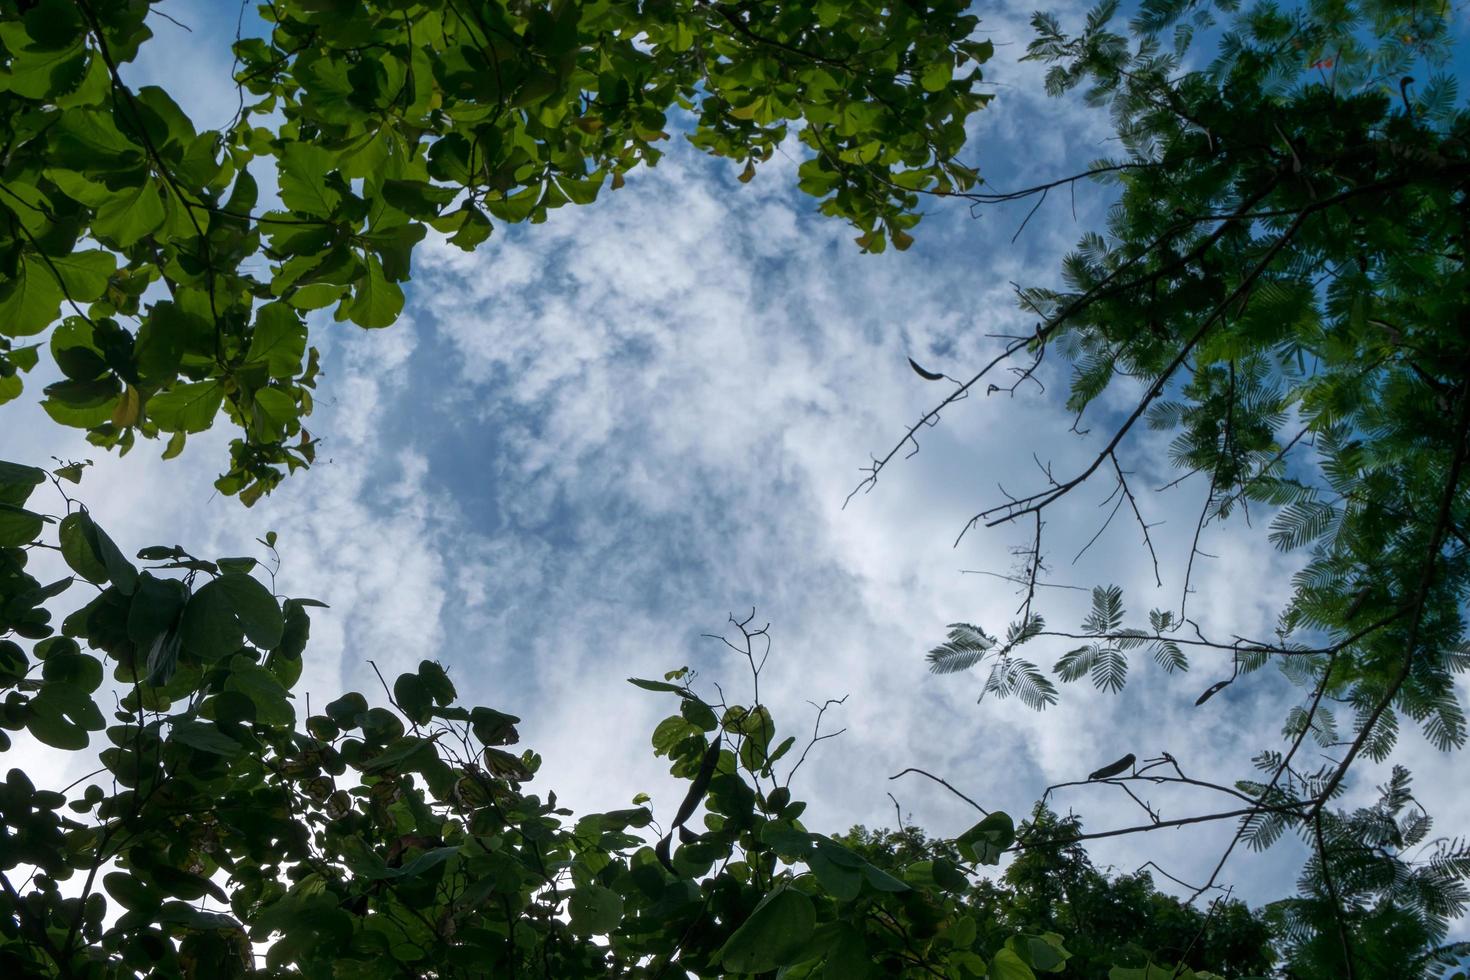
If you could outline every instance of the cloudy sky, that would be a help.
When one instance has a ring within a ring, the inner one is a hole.
[[[893,823],[895,806],[935,835],[962,832],[977,816],[937,784],[888,776],[913,765],[945,777],[984,805],[1023,814],[1049,783],[1078,778],[1125,753],[1171,752],[1191,773],[1228,780],[1248,775],[1250,756],[1278,743],[1279,722],[1297,694],[1273,669],[1250,676],[1198,709],[1192,701],[1230,665],[1202,654],[1188,675],[1165,677],[1141,662],[1120,697],[1069,685],[1060,705],[1038,715],[1015,701],[977,701],[982,675],[930,676],[922,656],[956,619],[1002,630],[1019,602],[1012,584],[978,572],[1013,574],[1028,527],[955,536],[975,510],[1045,481],[1036,459],[1062,474],[1097,450],[1109,403],[1088,438],[1071,434],[1055,367],[1015,396],[973,397],[948,411],[914,458],[892,465],[874,490],[842,508],[871,452],[884,453],[945,389],[917,378],[905,358],[961,376],[999,349],[991,335],[1029,331],[1011,284],[1054,284],[1059,256],[1107,205],[1100,187],[1049,200],[1013,244],[1026,205],[972,217],[964,207],[935,207],[908,253],[861,256],[847,226],[820,217],[794,186],[799,149],[777,154],[748,186],[736,182],[737,167],[674,143],[664,161],[590,207],[562,209],[541,227],[498,230],[473,256],[430,240],[418,252],[404,320],[382,332],[323,322],[314,334],[326,367],[311,431],[323,437],[320,463],[250,510],[212,491],[227,432],[192,440],[183,458],[163,463],[151,444],[118,461],[57,429],[31,404],[7,406],[0,455],[20,461],[95,457],[81,496],[126,549],[176,541],[198,554],[246,554],[268,528],[280,533],[280,591],[330,602],[315,618],[304,686],[318,704],[347,689],[374,690],[368,659],[390,674],[430,657],[448,666],[464,699],[522,715],[525,741],[545,756],[544,783],[578,809],[618,806],[647,790],[666,819],[681,795],[649,749],[649,732],[673,705],[623,681],[689,665],[735,700],[748,698],[743,664],[705,634],[754,609],[774,641],[761,689],[786,732],[810,734],[816,700],[848,696],[827,721],[847,731],[819,746],[793,786],[817,829]],[[975,121],[969,158],[998,190],[1058,175],[1109,151],[1105,115],[1042,97],[1038,68],[1018,63],[1029,35],[1023,8],[984,15],[998,54],[987,70],[998,99]],[[1141,497],[1165,570],[1158,589],[1136,525],[1120,518],[1075,565],[1072,559],[1106,515],[1102,481],[1048,516],[1046,550],[1054,584],[1121,584],[1131,613],[1178,605],[1182,565],[1205,488],[1199,481]],[[1259,524],[1209,529],[1190,608],[1208,634],[1268,634],[1294,564],[1268,546]],[[234,110],[224,5],[169,3],[192,35],[164,23],[133,79],[168,85],[201,127],[222,124]],[[1093,849],[1099,863],[1130,871],[1150,859],[1184,881],[1204,879],[1232,830],[1228,823],[1113,840]],[[1402,744],[1421,795],[1446,833],[1463,826],[1469,805],[1453,791],[1455,766],[1410,732]],[[1254,902],[1289,892],[1299,856],[1290,841],[1267,856],[1240,853],[1223,878]],[[1058,796],[1095,830],[1141,822],[1135,805],[1097,786]],[[1141,489],[1172,480],[1158,438],[1142,434],[1125,457]],[[1063,628],[1081,621],[1080,591],[1047,589],[1041,611]],[[1213,804],[1154,794],[1167,819]],[[1366,765],[1354,778],[1349,803],[1366,801],[1378,779]],[[1063,648],[1036,649],[1048,666]]]

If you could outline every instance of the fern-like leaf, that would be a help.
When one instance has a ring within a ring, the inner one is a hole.
[[[1187,658],[1178,644],[1171,640],[1157,640],[1151,645],[1151,650],[1154,660],[1169,673],[1188,670],[1188,662]]]
[[[996,640],[979,627],[966,623],[954,623],[949,625],[948,641],[930,650],[927,656],[931,672],[941,674],[960,672],[975,667],[995,645]]]

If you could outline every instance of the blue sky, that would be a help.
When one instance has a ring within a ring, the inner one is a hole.
[[[741,665],[704,634],[754,606],[775,640],[762,691],[788,733],[810,732],[813,700],[849,696],[829,722],[848,731],[818,747],[794,786],[817,828],[893,823],[895,794],[905,815],[937,835],[961,832],[976,816],[937,785],[886,778],[911,765],[943,776],[985,805],[1023,814],[1049,783],[1076,778],[1125,753],[1172,752],[1189,771],[1231,779],[1248,775],[1250,756],[1270,746],[1295,692],[1274,669],[1255,674],[1198,709],[1193,699],[1229,667],[1200,656],[1189,675],[1166,677],[1140,662],[1120,697],[1072,684],[1044,715],[1007,700],[976,703],[982,675],[929,676],[922,656],[956,619],[1002,630],[1019,601],[1008,583],[962,569],[1009,573],[1027,528],[981,532],[951,547],[966,519],[1000,495],[1040,484],[1032,454],[1064,471],[1097,447],[1068,432],[1064,374],[1043,371],[1047,392],[973,398],[948,411],[914,458],[888,468],[876,489],[841,508],[871,452],[883,453],[943,390],[914,376],[905,358],[961,375],[998,349],[986,334],[1029,331],[1010,284],[1054,284],[1059,256],[1103,214],[1105,190],[1088,186],[1050,200],[1012,244],[1028,204],[982,214],[940,206],[920,226],[911,252],[861,256],[847,226],[820,217],[795,187],[796,146],[774,157],[748,186],[734,180],[738,168],[674,143],[665,161],[590,207],[563,209],[543,226],[498,230],[473,256],[431,240],[418,251],[404,320],[375,333],[323,320],[312,339],[325,351],[321,396],[310,430],[323,437],[320,463],[250,510],[212,492],[227,433],[192,439],[183,459],[163,463],[149,444],[124,459],[104,458],[24,404],[6,407],[5,458],[94,457],[81,495],[127,548],[178,541],[197,553],[244,554],[267,528],[280,532],[282,593],[322,598],[302,686],[324,702],[345,688],[374,689],[369,658],[390,675],[428,656],[446,664],[465,699],[522,715],[525,742],[545,755],[545,786],[579,809],[625,805],[640,790],[671,811],[678,793],[649,749],[649,732],[671,705],[623,682],[688,664],[729,691],[743,690]],[[1050,177],[1108,152],[1105,114],[1041,96],[1040,70],[1017,62],[1030,34],[1024,7],[984,15],[998,53],[986,73],[999,97],[975,122],[970,158],[998,188]],[[1134,614],[1177,604],[1183,559],[1205,487],[1191,483],[1141,501],[1161,545],[1166,587],[1157,589],[1135,525],[1120,519],[1075,566],[1068,563],[1106,513],[1095,508],[1110,488],[1098,483],[1048,519],[1048,557],[1057,584],[1121,584]],[[1234,525],[1209,532],[1191,606],[1208,633],[1268,634],[1295,562]],[[203,128],[234,111],[227,45],[235,26],[222,5],[169,3],[191,35],[164,23],[134,79],[168,85]],[[1182,880],[1204,878],[1232,829],[1226,824],[1117,839],[1093,849],[1099,863],[1130,871],[1151,859]],[[1449,833],[1468,815],[1455,764],[1409,732],[1402,743],[1421,797]],[[1290,892],[1299,854],[1289,840],[1265,856],[1239,853],[1223,878],[1254,902]],[[1094,830],[1140,822],[1137,807],[1097,786],[1058,797]],[[1141,487],[1167,483],[1162,439],[1142,433],[1126,457]],[[1049,590],[1042,610],[1058,625],[1081,621],[1080,592]],[[1153,796],[1168,818],[1197,811],[1198,799]],[[1347,800],[1365,802],[1379,776],[1365,765]],[[45,749],[30,747],[36,772],[56,761]]]

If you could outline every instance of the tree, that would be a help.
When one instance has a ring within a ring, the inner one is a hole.
[[[1222,896],[1204,912],[1156,890],[1148,870],[1110,877],[1096,869],[1078,840],[1082,822],[1074,816],[1062,817],[1040,804],[1018,833],[1032,844],[1017,854],[998,878],[975,879],[963,900],[984,928],[1002,936],[1012,929],[1034,934],[1056,933],[1064,936],[1071,957],[1062,976],[1090,980],[1108,980],[1113,968],[1136,969],[1183,962],[1189,969],[1230,977],[1266,975],[1276,960],[1270,926],[1242,902]],[[929,839],[919,827],[906,826],[896,831],[872,831],[856,826],[841,841],[881,867],[918,861],[959,860],[951,844]]]
[[[279,0],[261,7],[263,35],[235,43],[240,111],[222,130],[201,132],[163,88],[130,89],[121,70],[150,38],[150,5],[129,0],[19,0],[0,12],[0,400],[14,399],[44,351],[30,339],[52,327],[48,351],[66,379],[46,387],[44,406],[55,422],[85,429],[94,444],[127,452],[139,438],[168,438],[167,457],[222,415],[240,431],[218,489],[250,503],[314,458],[315,439],[302,421],[312,412],[318,362],[309,342],[308,312],[320,309],[369,329],[389,326],[401,312],[414,247],[433,228],[467,251],[489,238],[494,222],[543,222],[552,208],[589,203],[639,165],[655,165],[673,129],[709,152],[743,162],[747,182],[793,128],[810,153],[800,183],[828,213],[853,222],[867,251],[909,246],[919,192],[970,188],[976,174],[956,161],[968,117],[989,99],[976,90],[991,45],[971,37],[977,23],[960,0],[893,5],[878,2],[733,4],[692,0],[527,3],[472,0]],[[261,200],[260,181],[272,166],[281,204]]]
[[[16,977],[210,976],[539,977],[789,976],[800,977],[926,976],[1032,978],[1067,961],[1060,937],[981,933],[960,900],[976,864],[995,864],[1015,837],[1009,817],[991,814],[953,846],[960,860],[940,875],[927,861],[879,867],[843,843],[805,828],[790,779],[820,735],[796,756],[758,696],[760,664],[750,651],[766,634],[745,619],[732,642],[750,663],[753,699],[745,705],[701,699],[686,668],[634,684],[679,704],[654,730],[651,747],[689,788],[663,828],[643,795],[630,808],[575,817],[550,792],[530,793],[541,759],[518,746],[517,718],[488,707],[461,705],[447,670],[430,660],[396,678],[376,705],[357,691],[305,710],[293,693],[306,655],[314,600],[275,597],[270,564],[247,558],[200,559],[176,546],[145,546],[136,565],[64,487],[80,467],[53,473],[0,461],[0,751],[10,751],[14,731],[65,752],[83,754],[105,733],[99,768],[62,789],[39,787],[23,770],[10,768],[0,791],[0,971]],[[73,574],[44,585],[30,571],[34,554],[57,549]],[[48,605],[90,585],[97,593],[54,624]],[[50,479],[61,514],[29,509],[35,489]],[[270,535],[259,543],[275,559]]]
[[[1468,582],[1464,464],[1470,427],[1465,254],[1468,121],[1444,75],[1418,84],[1404,70],[1444,58],[1447,10],[1381,0],[1228,13],[1219,58],[1204,71],[1179,71],[1195,27],[1212,28],[1211,7],[1183,0],[1147,0],[1126,38],[1105,2],[1075,37],[1043,15],[1033,48],[1056,92],[1082,86],[1117,119],[1124,157],[1022,195],[1098,176],[1120,187],[1112,224],[1066,261],[1064,289],[1026,289],[1021,301],[1040,321],[991,365],[1021,356],[1019,385],[1052,349],[1075,363],[1072,407],[1082,412],[1110,385],[1131,386],[1139,400],[1086,468],[969,522],[1035,522],[1022,606],[1004,641],[961,623],[930,659],[942,671],[989,663],[988,690],[1048,705],[1057,689],[1019,647],[1058,635],[1085,639],[1055,664],[1061,678],[1121,688],[1134,648],[1180,670],[1189,651],[1223,651],[1233,668],[1199,702],[1274,659],[1308,692],[1288,721],[1288,750],[1261,754],[1262,779],[1208,785],[1246,805],[1189,820],[1242,818],[1236,840],[1264,847],[1292,827],[1314,846],[1298,902],[1278,907],[1289,955],[1303,972],[1431,971],[1446,918],[1463,909],[1464,848],[1427,839],[1396,778],[1380,807],[1345,815],[1330,808],[1357,758],[1388,758],[1401,713],[1448,749],[1465,740],[1453,675],[1468,665],[1461,600]],[[44,351],[64,377],[44,392],[50,417],[119,452],[166,432],[170,456],[222,414],[239,432],[219,488],[249,504],[315,455],[308,417],[318,374],[307,319],[317,309],[373,329],[397,319],[414,247],[431,228],[472,249],[500,222],[532,221],[616,187],[681,127],[699,147],[744,163],[746,180],[790,132],[805,147],[800,186],[858,229],[862,249],[907,248],[922,195],[997,203],[957,158],[989,49],[962,3],[486,2],[459,0],[280,0],[263,8],[269,30],[236,43],[242,111],[222,131],[201,133],[162,88],[130,89],[124,68],[150,36],[150,5],[129,0],[20,0],[0,15],[0,401],[15,398]],[[109,662],[121,702],[104,760],[118,786],[67,798],[14,773],[4,794],[9,860],[34,871],[28,884],[5,883],[4,952],[18,968],[65,975],[165,962],[165,971],[246,969],[240,928],[269,940],[278,963],[317,973],[348,959],[368,969],[453,973],[460,957],[558,976],[622,969],[846,974],[846,956],[900,970],[1021,976],[1065,966],[1064,939],[985,936],[956,903],[966,868],[909,867],[895,877],[800,825],[773,779],[765,709],[708,704],[676,675],[652,686],[682,703],[656,745],[692,785],[670,831],[646,848],[630,812],[565,827],[552,800],[521,794],[536,759],[511,755],[508,715],[458,706],[444,672],[428,663],[387,690],[397,714],[349,694],[299,732],[288,697],[310,606],[274,597],[245,560],[208,563],[175,549],[145,549],[143,572],[67,497],[56,519],[25,507],[41,471],[6,464],[0,514],[5,592],[6,727],[76,752],[107,725],[97,702]],[[1043,573],[1042,512],[1103,471],[1152,544],[1125,458],[1139,421],[1177,432],[1175,461],[1209,482],[1196,534],[1252,506],[1278,508],[1272,540],[1312,552],[1272,642],[1185,634],[1189,572],[1179,606],[1127,627],[1121,592],[1103,587],[1078,634],[1049,630],[1033,602]],[[101,592],[54,635],[47,607],[75,582],[39,583],[27,556],[50,546]],[[1031,844],[995,813],[954,842],[970,865]],[[1166,755],[1107,782],[1194,782]],[[867,486],[938,412],[989,376],[987,367],[958,388],[873,467]],[[1293,763],[1309,735],[1340,753],[1319,772]],[[180,903],[207,894],[231,902],[228,922]],[[281,207],[259,201],[265,169],[274,168]],[[472,878],[499,907],[461,901]],[[702,834],[685,826],[703,800],[713,813]],[[653,918],[686,923],[685,933],[645,932]],[[97,880],[128,913],[109,921]],[[1354,713],[1339,737],[1332,704]]]
[[[1116,691],[1124,686],[1133,651],[1146,651],[1166,670],[1187,669],[1190,654],[1229,657],[1197,704],[1271,662],[1305,693],[1286,721],[1287,748],[1259,756],[1263,776],[1216,788],[1249,804],[1194,819],[1240,819],[1238,834],[1201,891],[1213,885],[1236,843],[1265,848],[1290,827],[1315,849],[1300,905],[1287,906],[1294,926],[1297,949],[1335,947],[1315,968],[1334,976],[1407,975],[1465,906],[1463,850],[1451,840],[1430,844],[1441,869],[1427,904],[1399,903],[1389,870],[1358,878],[1352,868],[1374,865],[1376,831],[1330,807],[1358,759],[1387,760],[1403,718],[1443,751],[1463,746],[1467,729],[1454,678],[1469,666],[1464,599],[1470,580],[1470,270],[1470,120],[1444,67],[1452,40],[1450,6],[1373,0],[1293,6],[1144,0],[1124,34],[1113,28],[1119,4],[1105,0],[1074,35],[1050,15],[1037,15],[1027,57],[1045,63],[1050,93],[1078,90],[1115,121],[1121,157],[1096,161],[1084,172],[1011,194],[962,193],[977,205],[1036,198],[1090,177],[1117,189],[1106,229],[1087,233],[1061,267],[1062,288],[1022,288],[1018,300],[1037,323],[951,392],[870,469],[863,490],[946,408],[985,382],[1012,392],[1034,376],[1049,353],[1073,369],[1068,407],[1082,415],[1106,389],[1120,390],[1133,408],[1101,416],[1097,453],[1079,470],[980,510],[963,530],[1020,523],[1028,535],[1018,614],[1001,639],[979,625],[957,622],[928,660],[942,674],[987,665],[984,691],[1043,708],[1057,700],[1057,686],[1027,654],[1048,637],[1082,642],[1056,659],[1051,674]],[[1094,478],[1112,483],[1114,510],[1134,519],[1158,577],[1146,503],[1130,480],[1132,440],[1141,426],[1175,434],[1169,453],[1180,479],[1205,488],[1177,607],[1150,611],[1148,625],[1127,623],[1121,589],[1100,586],[1078,631],[1048,629],[1036,596],[1045,579],[1043,516]],[[1252,511],[1269,513],[1271,542],[1304,558],[1271,640],[1240,626],[1224,638],[1189,619],[1192,571],[1206,530]],[[1217,56],[1202,68],[1184,68],[1196,32],[1218,37]],[[1334,754],[1325,768],[1305,768],[1299,750],[1309,737]],[[1383,956],[1387,920],[1407,926]],[[987,380],[1004,364],[1019,377],[1003,387]]]

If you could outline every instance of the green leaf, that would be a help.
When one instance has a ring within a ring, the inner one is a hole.
[[[109,581],[106,568],[93,546],[89,531],[92,522],[86,512],[76,512],[63,517],[59,527],[59,541],[63,558],[69,567],[87,581],[99,584]]]
[[[151,875],[154,881],[165,894],[190,901],[195,901],[207,895],[222,903],[228,903],[229,897],[218,884],[199,874],[165,865],[160,865],[151,869]]]
[[[989,865],[998,863],[1001,855],[1015,841],[1014,821],[1003,811],[994,811],[955,840],[956,845],[962,854],[970,860]]]
[[[719,960],[727,970],[736,973],[761,973],[798,962],[816,953],[807,947],[815,928],[816,917],[815,908],[810,898],[802,892],[788,886],[782,886],[765,897],[726,942],[718,953]]]
[[[1006,948],[1015,952],[1020,959],[1034,970],[1053,973],[1062,971],[1070,955],[1062,944],[1062,937],[1054,933],[1048,933],[1041,936],[1029,935],[1013,936],[1007,939]]]
[[[284,628],[284,618],[279,605],[267,588],[254,578],[244,574],[230,573],[222,576],[214,583],[227,594],[245,635],[258,647],[265,650],[273,649],[282,639]]]
[[[30,715],[26,720],[26,728],[38,740],[55,748],[72,751],[86,748],[89,742],[88,731],[101,731],[106,724],[90,693],[75,687],[64,685],[49,685],[29,703]]]
[[[863,870],[864,877],[875,890],[886,892],[902,892],[911,890],[909,885],[870,863],[865,863]]]
[[[395,877],[406,878],[412,878],[422,875],[443,864],[460,852],[458,847],[449,846],[430,849],[401,868]]]
[[[110,375],[91,381],[62,381],[48,385],[44,390],[46,398],[42,403],[43,408],[51,418],[61,424],[82,428],[91,428],[107,422],[111,417],[119,399],[122,389],[116,378]]]
[[[71,649],[52,649],[45,657],[42,664],[42,677],[46,685],[63,685],[80,694],[91,694],[99,687],[103,679],[103,666],[96,658],[80,652],[71,640],[63,639],[57,642],[69,644]]]
[[[367,328],[378,328],[390,326],[402,311],[404,303],[404,295],[400,287],[386,278],[381,264],[376,256],[369,255],[365,257],[366,274],[356,282],[352,299],[344,303],[338,314],[339,319],[348,318],[360,326]]]
[[[202,432],[210,427],[223,402],[224,388],[218,381],[203,381],[177,385],[151,398],[147,403],[147,414],[163,431],[193,433]]]
[[[874,974],[875,968],[862,931],[846,921],[839,921],[835,926],[833,936],[828,946],[821,976],[822,980],[860,980]]]
[[[237,656],[231,663],[224,689],[244,694],[254,704],[258,723],[279,728],[289,728],[295,724],[295,712],[288,700],[289,694],[272,673],[243,656]]]
[[[136,911],[149,911],[159,906],[160,898],[150,884],[139,876],[117,871],[104,874],[103,883],[108,893],[124,908]]]
[[[153,180],[145,180],[139,187],[110,195],[108,201],[97,210],[93,226],[93,231],[103,239],[109,239],[121,248],[128,248],[144,237],[156,231],[163,223],[165,215],[163,201]]]
[[[185,606],[180,625],[180,641],[183,648],[207,660],[217,660],[235,652],[240,648],[243,638],[243,630],[235,614],[231,600],[224,590],[217,587],[219,579],[207,584],[192,595]]]
[[[307,311],[325,308],[340,300],[346,290],[342,285],[331,283],[312,283],[293,290],[287,296],[289,303],[296,309]]]
[[[52,258],[50,262],[60,277],[68,298],[75,303],[91,302],[101,296],[106,289],[109,280],[116,270],[116,258],[110,253],[98,250],[90,250]]]
[[[426,723],[432,718],[431,709],[433,700],[427,688],[416,674],[404,673],[397,678],[393,687],[394,702],[409,720],[421,724]]]
[[[192,317],[176,304],[166,301],[154,304],[139,328],[134,348],[134,355],[138,370],[144,379],[157,383],[170,383],[177,377],[181,361],[185,353],[198,344],[202,335],[209,333],[207,325]]]
[[[170,739],[201,751],[226,756],[232,756],[238,753],[243,746],[222,732],[214,723],[195,719],[175,720],[170,727]]]
[[[66,92],[80,85],[88,64],[87,52],[83,46],[74,42],[68,45],[56,47],[16,43],[7,69],[0,73],[0,91],[9,91],[29,99],[42,100],[51,97],[57,92]],[[16,40],[15,35],[11,35],[8,45]]]
[[[573,932],[580,935],[598,935],[612,933],[621,921],[623,912],[623,900],[617,893],[608,888],[593,883],[578,887],[568,899],[568,908]]]
[[[417,218],[428,218],[436,216],[441,208],[452,202],[460,192],[459,188],[434,185],[426,181],[390,179],[383,182],[382,191],[383,198],[391,205],[404,213]]]
[[[628,682],[636,686],[648,691],[674,693],[686,698],[693,696],[683,688],[666,682],[639,678],[627,678]]]
[[[38,536],[46,520],[43,516],[8,503],[0,503],[0,547],[17,547],[29,544]]]
[[[1010,948],[1001,948],[991,960],[987,980],[1037,980],[1036,976],[1032,969]]]
[[[15,337],[28,336],[41,332],[56,320],[60,306],[65,297],[57,278],[41,259],[27,253],[22,255],[16,275],[8,282],[0,283],[0,334]]]
[[[456,690],[443,667],[435,662],[423,659],[420,664],[418,670],[419,679],[436,704],[440,706],[450,706],[457,696]]]
[[[59,539],[63,558],[78,575],[94,584],[112,581],[123,595],[133,594],[138,575],[136,568],[126,558],[107,534],[94,522],[86,511],[78,511],[63,517],[59,529]]]
[[[414,736],[399,736],[388,744],[386,748],[360,767],[366,775],[395,769],[425,753],[431,751],[431,743],[425,739]]]
[[[326,218],[332,216],[342,196],[326,183],[327,174],[335,168],[335,156],[319,144],[293,141],[286,145],[279,158],[278,167],[281,200],[294,211]]]
[[[928,63],[921,74],[921,85],[927,92],[941,92],[949,85],[952,78],[953,66],[947,51]]]
[[[818,847],[807,856],[806,863],[826,891],[833,898],[840,902],[854,901],[860,894],[864,877],[862,869],[844,866],[835,862]]]
[[[46,472],[38,468],[0,460],[0,503],[4,503],[19,506],[26,502],[36,486],[44,482]]]
[[[307,327],[295,310],[285,303],[273,302],[260,307],[257,312],[255,326],[246,358],[247,364],[264,363],[271,378],[288,379],[299,373],[307,342]]]

